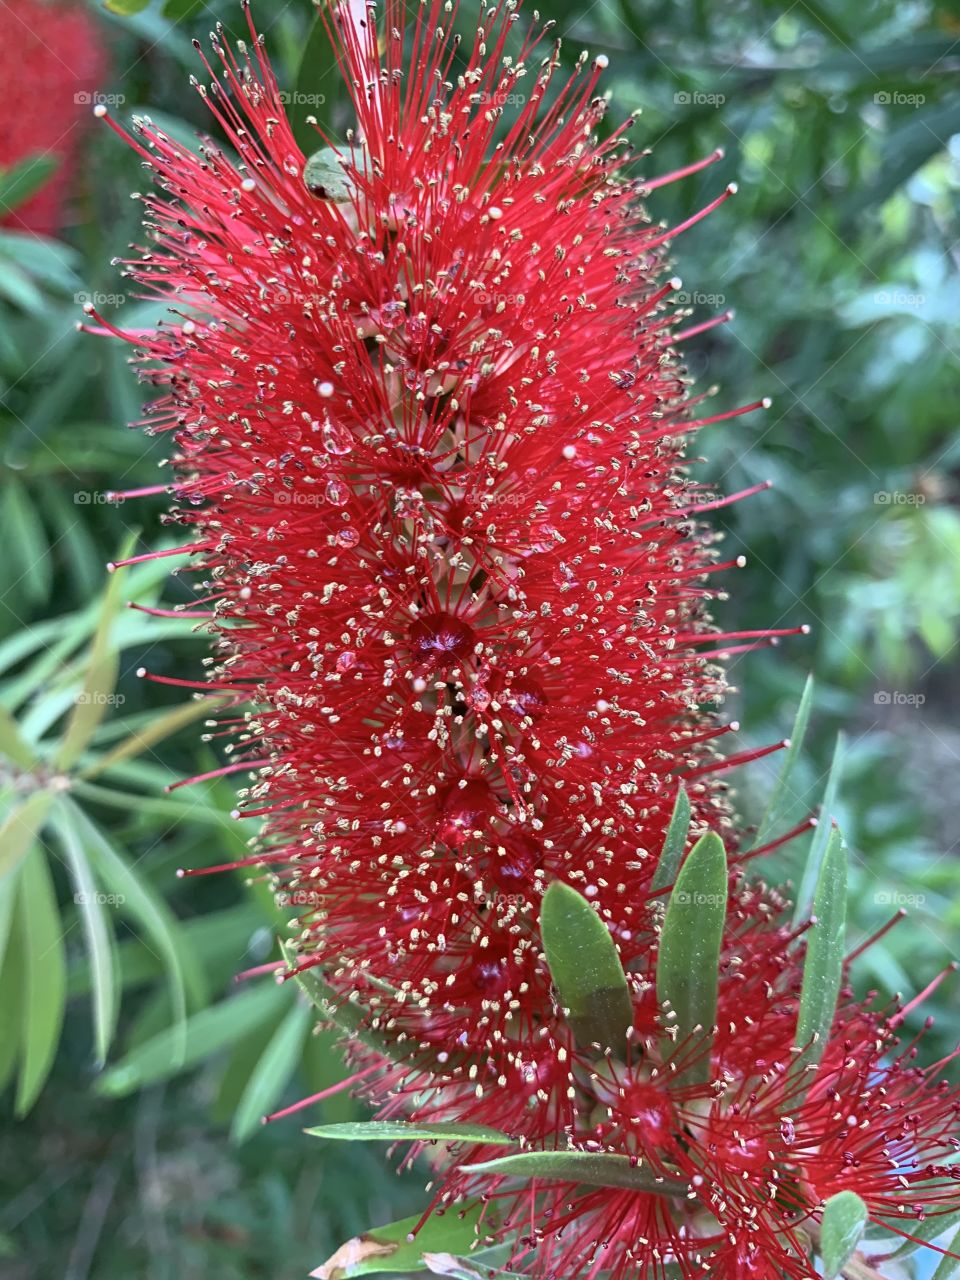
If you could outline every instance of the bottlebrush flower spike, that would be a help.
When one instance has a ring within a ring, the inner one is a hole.
[[[238,57],[214,39],[223,74],[202,89],[237,158],[209,143],[199,158],[143,120],[133,140],[160,189],[144,198],[153,248],[127,270],[180,314],[178,322],[136,335],[146,380],[167,389],[146,420],[150,431],[171,431],[184,547],[213,611],[220,663],[208,687],[247,698],[257,707],[238,730],[233,759],[260,767],[239,813],[267,820],[257,855],[285,893],[308,903],[299,944],[302,968],[321,963],[344,996],[357,994],[390,1034],[431,1057],[493,1052],[495,1081],[549,1005],[549,979],[535,927],[542,888],[555,876],[603,900],[604,914],[630,958],[649,935],[649,886],[680,777],[687,777],[696,828],[728,825],[717,751],[722,672],[697,646],[726,645],[706,613],[719,557],[696,513],[715,500],[682,470],[683,439],[699,425],[761,406],[696,418],[671,340],[675,279],[663,282],[665,245],[680,231],[651,224],[628,177],[624,130],[598,143],[600,58],[558,86],[559,59],[537,54],[541,30],[508,57],[514,5],[482,10],[473,48],[460,52],[442,2],[420,8],[413,22],[395,0],[386,5],[382,52],[374,28],[340,9],[335,38],[358,122],[346,144],[305,168],[258,37]],[[503,111],[526,88],[514,121]]]
[[[18,87],[18,98],[9,100],[0,117],[0,169],[11,168],[33,156],[55,156],[59,168],[39,191],[12,212],[0,211],[0,225],[47,235],[55,233],[62,226],[64,201],[74,182],[78,148],[96,91],[103,82],[106,60],[95,21],[86,6],[73,0],[4,0],[0,16],[0,83]]]

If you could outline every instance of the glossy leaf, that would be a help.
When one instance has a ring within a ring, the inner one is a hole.
[[[687,1081],[703,1081],[710,1077],[709,1047],[716,1018],[719,955],[726,913],[728,886],[726,855],[722,841],[714,832],[708,832],[696,843],[683,864],[668,902],[660,939],[656,973],[657,995],[661,1006],[668,1005],[674,1016],[668,1024],[678,1046],[696,1035],[702,1041],[703,1051],[695,1055],[684,1073]]]
[[[561,1005],[569,1011],[569,1020],[577,1040],[583,1046],[596,1044],[602,1049],[622,1050],[633,1020],[633,1009],[627,981],[614,943],[607,926],[585,898],[568,885],[554,880],[544,895],[541,908],[540,925],[545,954]]]
[[[222,700],[210,698],[201,698],[196,701],[175,708],[151,719],[139,729],[79,773],[80,778],[90,779],[122,762],[136,757],[197,720],[215,715],[216,711],[224,705]]]

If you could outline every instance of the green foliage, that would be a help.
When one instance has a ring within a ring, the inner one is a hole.
[[[576,1038],[582,1047],[596,1046],[600,1051],[623,1052],[633,1021],[632,1003],[625,975],[613,940],[607,927],[585,898],[568,885],[555,880],[543,896],[540,924],[544,950],[561,1007],[565,1009]]]

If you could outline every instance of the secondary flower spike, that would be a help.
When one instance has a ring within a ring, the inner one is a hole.
[[[54,158],[58,168],[36,193],[10,213],[0,206],[0,223],[8,227],[47,235],[56,233],[63,223],[65,198],[75,180],[78,147],[89,119],[89,107],[103,78],[106,61],[96,22],[85,5],[74,0],[5,0],[0,10],[0,83],[7,84],[10,97],[0,115],[0,171],[34,159]],[[13,85],[20,86],[20,97],[13,98]]]

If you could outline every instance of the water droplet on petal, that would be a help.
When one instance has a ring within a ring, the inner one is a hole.
[[[352,450],[353,445],[348,432],[328,414],[324,418],[321,432],[324,449],[333,456],[343,456],[349,454]]]
[[[348,650],[344,650],[338,657],[335,665],[337,672],[344,674],[353,668],[356,663],[356,656],[355,652]]]
[[[357,546],[360,540],[360,536],[358,532],[354,527],[347,525],[338,531],[335,538],[338,545],[345,548],[351,548]]]
[[[346,505],[349,500],[350,492],[347,486],[342,482],[335,479],[331,479],[326,486],[325,495],[328,502],[337,507],[342,507]]]

